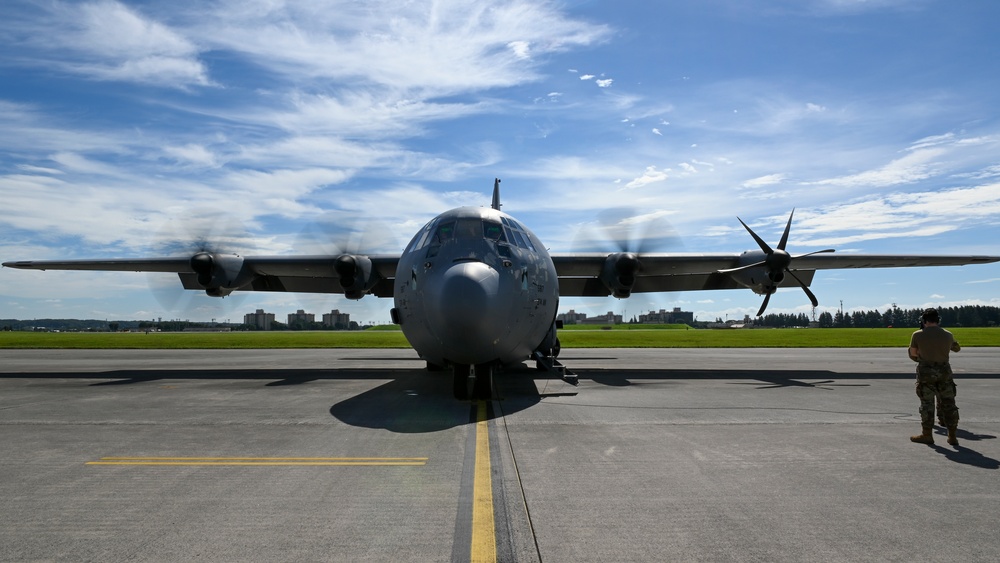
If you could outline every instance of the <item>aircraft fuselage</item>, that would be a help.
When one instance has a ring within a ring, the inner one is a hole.
[[[441,366],[495,365],[522,362],[543,342],[553,325],[558,305],[558,277],[551,258],[539,239],[530,231],[507,214],[492,208],[463,207],[448,211],[434,218],[415,235],[401,255],[396,272],[394,291],[394,314],[406,338],[421,357],[429,363]]]

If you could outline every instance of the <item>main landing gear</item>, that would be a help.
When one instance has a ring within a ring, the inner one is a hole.
[[[570,371],[556,359],[559,355],[561,350],[561,345],[556,332],[557,329],[562,327],[561,321],[554,321],[552,326],[542,343],[535,349],[532,355],[536,362],[536,369],[539,371],[544,371],[555,374],[568,383],[574,386],[578,384],[578,376]]]
[[[492,398],[494,365],[488,364],[471,365],[467,364],[455,364],[453,367],[454,371],[453,390],[455,398],[459,400],[476,399],[488,400]]]

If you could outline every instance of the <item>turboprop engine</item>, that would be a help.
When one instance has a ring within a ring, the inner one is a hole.
[[[757,243],[761,250],[747,251],[741,257],[742,265],[731,269],[719,270],[719,273],[728,274],[739,283],[752,289],[756,294],[765,296],[757,315],[761,317],[766,309],[771,295],[776,292],[778,286],[784,279],[786,273],[795,280],[807,296],[814,307],[818,305],[817,298],[803,281],[791,270],[792,260],[822,253],[833,253],[835,249],[825,249],[811,252],[793,257],[785,250],[794,213],[794,208],[789,216],[781,238],[776,248],[772,248],[741,219],[737,218]]]
[[[245,272],[243,266],[244,260],[241,256],[233,254],[215,254],[208,252],[199,252],[190,258],[190,264],[197,277],[197,282],[205,291],[207,295],[215,297],[225,297],[237,289],[244,286],[252,281],[253,273]]]
[[[335,258],[334,269],[338,275],[341,286],[347,298],[356,300],[360,299],[370,291],[379,280],[379,275],[373,267],[371,260],[367,256],[348,254],[344,254]]]
[[[600,279],[603,284],[615,298],[629,298],[637,278],[637,274],[641,269],[641,264],[637,255],[631,252],[618,252],[609,255],[603,264]]]

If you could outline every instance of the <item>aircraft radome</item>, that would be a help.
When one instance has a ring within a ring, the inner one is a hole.
[[[747,288],[764,297],[758,316],[763,313],[772,294],[780,287],[801,287],[815,307],[817,299],[808,288],[817,269],[967,265],[1000,261],[999,256],[863,255],[835,255],[832,248],[792,257],[785,249],[792,220],[791,214],[776,249],[770,246],[741,221],[760,248],[733,254],[644,253],[627,251],[550,254],[534,233],[500,208],[499,180],[495,182],[491,207],[462,207],[441,213],[418,231],[400,255],[379,255],[359,253],[299,256],[249,256],[203,251],[185,256],[157,258],[3,262],[3,266],[22,269],[169,272],[178,274],[185,289],[205,291],[210,296],[223,297],[235,291],[341,293],[353,300],[369,295],[395,299],[390,315],[430,370],[451,368],[456,398],[490,398],[493,375],[499,367],[533,358],[539,367],[564,373],[556,358],[560,352],[556,318],[559,296],[613,296],[626,299],[633,293]]]

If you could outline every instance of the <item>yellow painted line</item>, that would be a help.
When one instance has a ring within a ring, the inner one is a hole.
[[[489,440],[486,401],[480,401],[478,405],[476,429],[476,445],[473,496],[472,538],[470,560],[474,562],[488,562],[492,563],[496,561],[496,544],[491,474]]]
[[[273,458],[257,457],[103,457],[98,461],[86,462],[86,465],[119,465],[142,466],[424,466],[429,458],[358,458],[336,457],[277,457]]]

